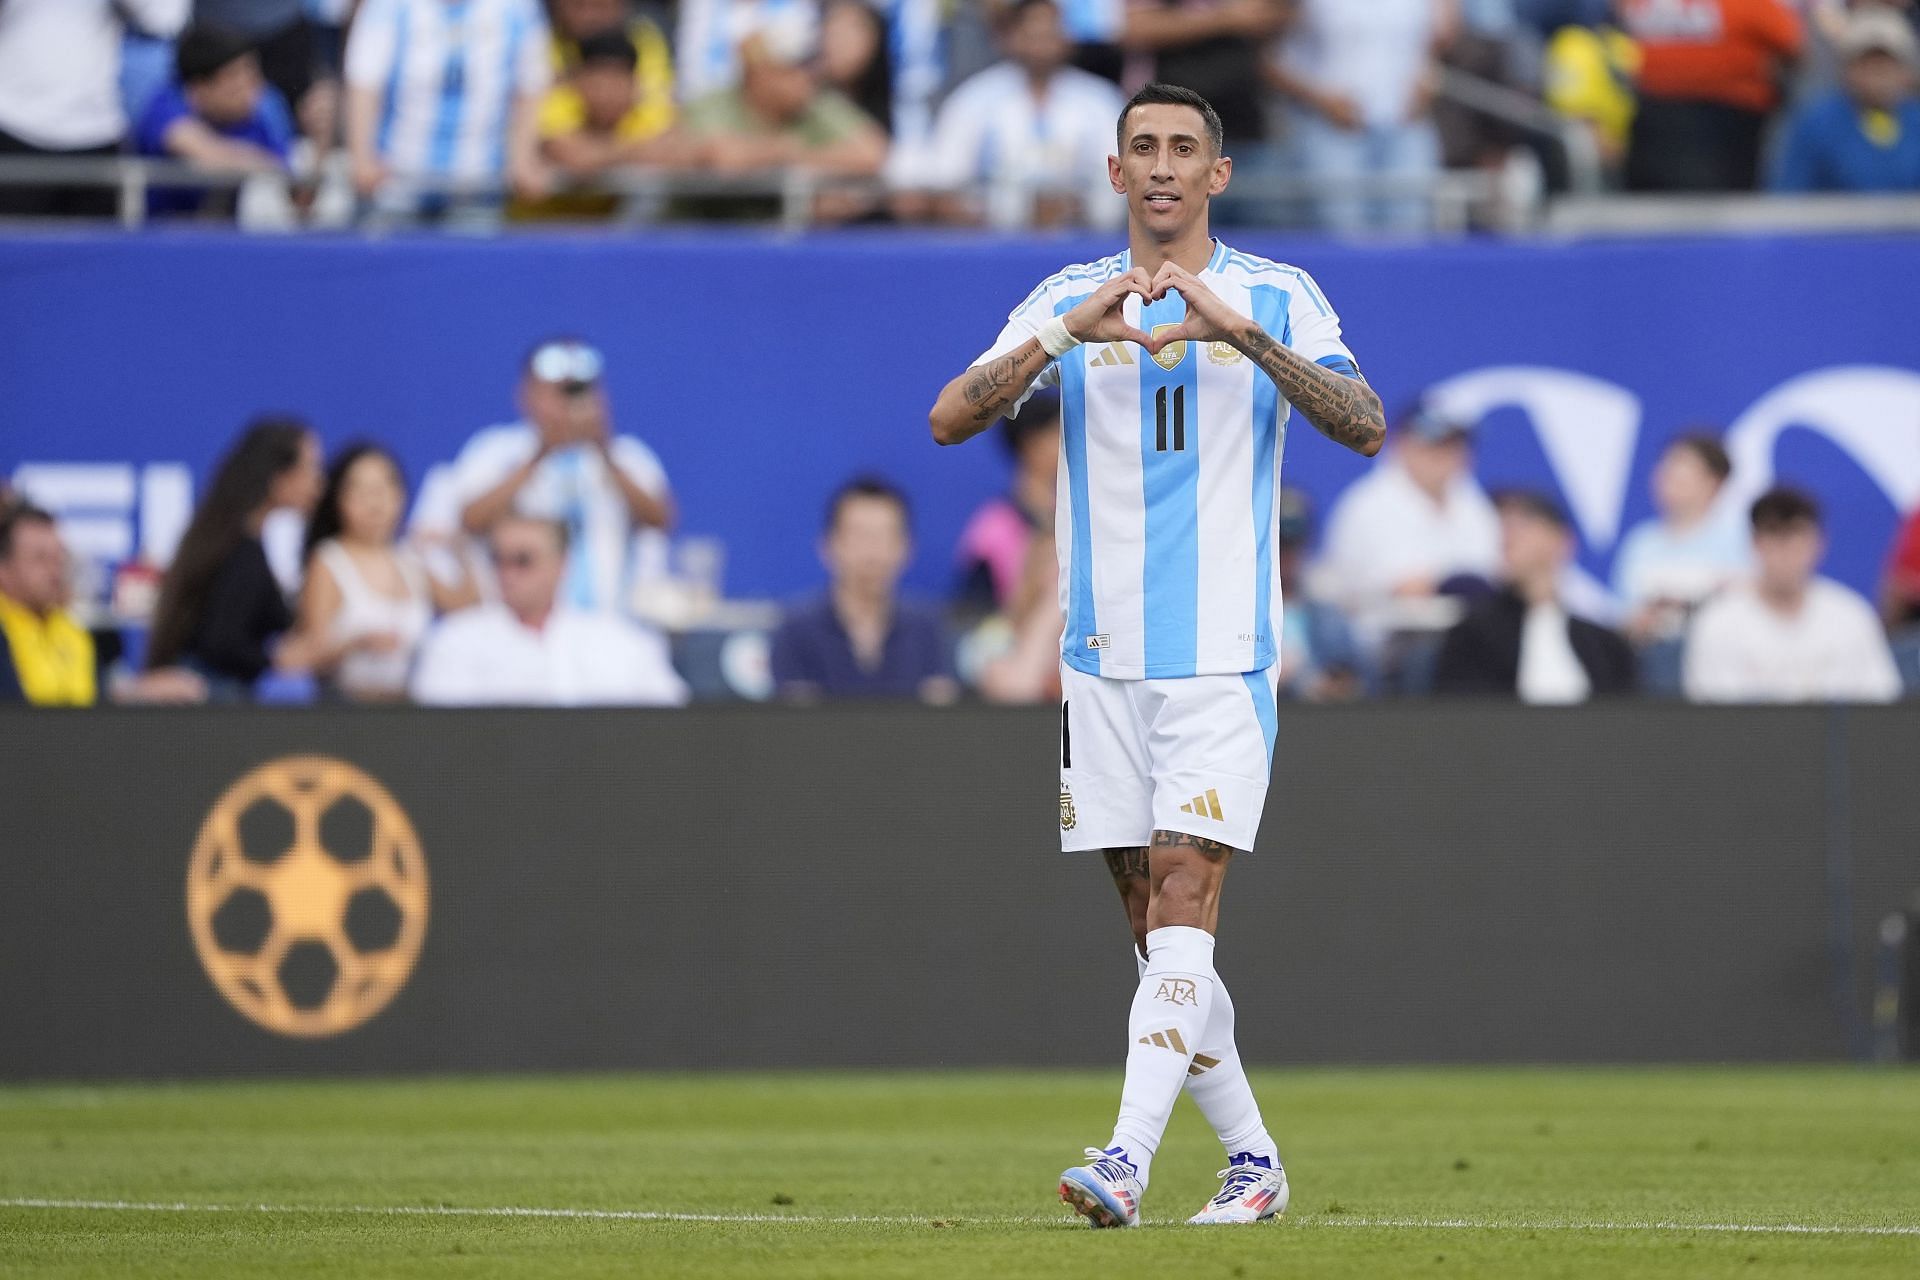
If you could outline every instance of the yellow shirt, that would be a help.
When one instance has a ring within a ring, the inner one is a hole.
[[[1545,99],[1551,108],[1563,115],[1590,122],[1607,142],[1619,149],[1626,145],[1637,107],[1632,83],[1641,63],[1639,46],[1617,29],[1568,27],[1559,31],[1549,42],[1545,56]]]
[[[20,684],[29,703],[42,706],[91,706],[96,702],[95,651],[91,635],[66,612],[57,610],[44,618],[0,594],[0,635],[4,636]]]
[[[674,121],[673,68],[671,49],[664,35],[654,23],[638,18],[626,30],[638,56],[635,72],[636,105],[618,125],[617,134],[622,141],[642,141],[665,132]],[[574,62],[575,51],[572,43],[555,37],[552,53],[557,86],[544,98],[538,119],[541,137],[562,136],[579,130],[584,124],[584,106],[577,92],[563,81]]]

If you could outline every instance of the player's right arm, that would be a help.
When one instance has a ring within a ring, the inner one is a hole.
[[[1031,315],[1032,306],[1015,312],[994,348],[942,390],[928,417],[933,437],[941,445],[959,444],[981,433],[1025,397],[1030,387],[1056,358],[1044,345],[1047,325]],[[1079,305],[1061,317],[1067,348],[1091,341],[1149,343],[1150,337],[1125,319],[1125,302],[1130,295],[1148,296],[1152,278],[1142,269],[1136,268],[1105,283]],[[1052,338],[1057,344],[1062,340],[1056,328]]]

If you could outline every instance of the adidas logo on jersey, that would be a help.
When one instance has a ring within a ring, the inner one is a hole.
[[[1135,361],[1122,342],[1108,343],[1095,358],[1089,361],[1090,367],[1104,367],[1133,366]]]
[[[1216,821],[1224,821],[1223,814],[1217,790],[1210,789],[1203,795],[1194,797],[1192,801],[1179,807],[1180,812],[1202,817],[1208,817]]]

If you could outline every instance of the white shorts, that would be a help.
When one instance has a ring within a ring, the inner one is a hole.
[[[1277,664],[1257,673],[1121,681],[1091,675],[1062,664],[1060,824],[1064,851],[1148,846],[1154,829],[1178,831],[1215,840],[1242,851],[1252,850],[1267,795],[1277,723]]]

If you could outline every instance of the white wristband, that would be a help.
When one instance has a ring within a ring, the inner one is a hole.
[[[1072,336],[1062,316],[1055,316],[1043,325],[1036,336],[1041,345],[1049,357],[1056,359],[1081,344],[1080,340]]]

